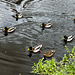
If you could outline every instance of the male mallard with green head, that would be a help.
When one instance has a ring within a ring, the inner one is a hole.
[[[18,20],[19,19],[23,17],[22,14],[16,14],[15,16],[17,22]]]
[[[63,37],[61,38],[64,39],[65,44],[67,44],[67,42],[69,42],[73,40],[73,36],[72,35],[70,36],[66,36],[66,35]]]

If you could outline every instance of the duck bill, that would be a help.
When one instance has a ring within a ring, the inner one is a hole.
[[[5,31],[5,29],[2,30]]]
[[[29,49],[29,47],[27,51],[31,50]]]
[[[43,26],[42,24],[41,27]]]
[[[64,37],[61,38],[64,39]]]

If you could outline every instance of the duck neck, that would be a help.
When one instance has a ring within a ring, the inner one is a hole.
[[[32,56],[32,52],[30,51],[29,50],[29,55],[27,56],[31,57]]]

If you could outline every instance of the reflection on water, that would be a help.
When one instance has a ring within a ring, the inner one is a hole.
[[[74,28],[75,30],[75,26],[73,22],[74,15],[75,11],[74,0],[71,1],[71,0],[66,1],[66,0],[47,0],[48,1],[44,0],[2,0],[0,3],[0,74],[3,75],[19,75],[20,72],[21,74],[22,75],[32,75],[34,74],[30,74],[31,68],[33,65],[33,63],[37,63],[39,59],[43,57],[43,54],[44,50],[48,51],[54,49],[52,50],[56,50],[56,52],[53,57],[57,60],[61,60],[63,56],[66,52],[64,48],[62,39],[63,35],[74,35],[75,33]],[[27,50],[29,46],[33,46],[38,45],[41,44],[43,45],[42,49],[42,53],[40,54],[33,54],[31,58],[30,58],[27,56],[28,54]],[[5,26],[10,27],[15,26],[17,28],[14,33],[8,34],[9,35],[5,37],[3,34],[2,30]],[[53,25],[50,29],[45,29],[42,34],[42,31],[40,27],[40,26],[43,22],[46,23],[50,22],[54,24]],[[11,16],[17,13],[18,12],[23,14],[24,18],[20,19],[17,21]],[[71,49],[75,43],[75,40],[71,41],[73,42],[67,44],[70,50]],[[50,60],[51,58],[47,59]]]

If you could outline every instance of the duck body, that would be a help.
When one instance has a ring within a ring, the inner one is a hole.
[[[42,45],[37,45],[39,46],[29,47],[28,51],[29,50],[31,52],[36,53],[42,51],[40,50],[42,47]]]
[[[20,19],[24,16],[21,14],[15,14],[17,15],[12,15],[12,17]]]
[[[45,57],[50,57],[54,55],[55,51],[56,50],[52,50],[48,52],[45,51],[43,55]]]
[[[16,29],[16,27],[11,27],[9,28],[8,28],[7,32],[10,33],[14,32]]]
[[[72,41],[74,37],[71,35],[72,36],[68,36],[67,42],[68,42]]]
[[[42,47],[42,45],[37,45],[39,46],[34,46],[32,49],[33,53],[35,53],[39,52]]]
[[[52,23],[47,23],[46,25],[45,23],[45,28],[50,28],[52,25]]]

